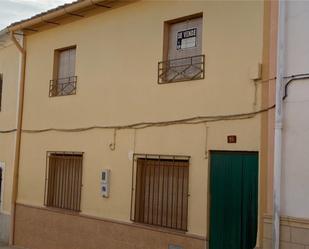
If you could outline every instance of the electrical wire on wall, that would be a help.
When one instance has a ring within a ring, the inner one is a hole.
[[[116,148],[116,142],[117,130],[115,127],[113,135],[113,142],[109,144],[109,147],[111,151],[114,151]]]
[[[253,106],[253,110],[256,111],[257,106],[257,102],[258,88],[258,84],[256,80],[254,80],[254,97]]]
[[[17,129],[11,129],[9,130],[0,130],[0,133],[4,134],[13,133],[17,131]]]
[[[292,74],[284,77],[284,79],[288,80],[285,84],[284,89],[284,93],[283,100],[285,100],[286,99],[288,95],[288,91],[289,87],[292,83],[296,81],[301,80],[309,79],[309,73],[301,73],[299,74]],[[276,77],[271,78],[266,80],[261,80],[254,82],[257,84],[262,84],[266,83],[273,82],[276,80]]]
[[[148,122],[142,122],[125,125],[100,126],[97,125],[93,126],[78,128],[57,128],[35,129],[23,129],[22,132],[25,133],[42,133],[54,131],[55,132],[82,132],[97,129],[114,129],[116,135],[116,130],[127,129],[145,129],[151,127],[162,127],[174,125],[189,125],[200,124],[209,122],[213,122],[233,120],[238,120],[254,118],[257,115],[268,111],[274,108],[274,104],[273,106],[256,111],[252,112],[235,114],[220,115],[208,116],[196,116],[189,118],[179,119],[166,121]],[[16,132],[16,129],[9,130],[1,130],[0,133],[9,133]]]
[[[205,125],[205,159],[208,159],[208,132],[209,128],[206,122]]]
[[[276,78],[277,77],[271,77],[273,78],[265,79],[264,80],[262,79],[254,81],[257,83],[255,84],[264,84],[272,82],[275,82]]]
[[[153,122],[144,122],[136,123],[125,125],[103,126],[96,125],[87,127],[77,128],[57,128],[35,129],[23,129],[22,132],[25,133],[41,133],[54,131],[57,132],[82,132],[91,130],[96,129],[114,129],[114,143],[109,144],[112,151],[115,145],[116,135],[117,130],[124,129],[135,129],[135,130],[148,128],[151,127],[158,127],[183,124],[184,125],[189,125],[205,123],[210,122],[215,122],[227,120],[238,120],[252,118],[257,115],[275,108],[274,105],[267,108],[256,111],[246,113],[221,115],[209,116],[197,116],[189,118],[176,120]],[[262,80],[256,80],[254,85],[268,83],[276,80],[276,76],[268,79]],[[291,78],[294,80],[300,79],[302,77],[308,76],[309,78],[309,74],[305,74],[293,75],[285,77],[286,79]],[[12,133],[17,131],[17,129],[10,129],[6,130],[0,130],[0,134]],[[256,98],[254,101],[254,105],[258,104]],[[255,98],[257,97],[257,93],[255,93]]]
[[[287,83],[285,84],[283,100],[285,100],[288,96],[288,90],[290,85],[295,81],[309,79],[309,73],[304,73],[300,74],[297,74],[286,77],[285,78],[285,79],[289,79]]]

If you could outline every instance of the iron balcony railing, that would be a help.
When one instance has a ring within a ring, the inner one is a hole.
[[[73,76],[69,77],[56,79],[51,80],[50,82],[49,95],[50,97],[61,96],[72,95],[76,94],[76,90],[77,76]]]
[[[205,75],[205,55],[198,55],[196,56],[186,57],[178,59],[174,59],[166,61],[158,62],[158,83],[161,84],[177,82],[184,81],[189,81],[193,80],[204,79]]]

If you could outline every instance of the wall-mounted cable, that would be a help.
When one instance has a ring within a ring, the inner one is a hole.
[[[111,151],[114,151],[116,148],[116,143],[117,129],[114,129],[113,136],[113,142],[109,144],[109,147]]]
[[[148,122],[144,122],[136,123],[125,125],[98,126],[97,125],[93,126],[78,128],[57,128],[35,129],[23,129],[22,132],[25,133],[41,133],[54,131],[57,132],[82,132],[91,130],[96,129],[112,129],[116,130],[127,129],[145,129],[151,127],[162,127],[174,125],[189,125],[200,124],[209,122],[213,122],[233,120],[239,120],[252,118],[259,114],[263,113],[275,108],[275,105],[267,108],[252,112],[235,114],[220,115],[206,116],[197,116],[189,118],[165,121]],[[0,131],[0,133],[5,133],[16,132],[16,128],[11,130]]]
[[[295,81],[309,79],[309,73],[301,73],[299,74],[295,74],[283,77],[285,78],[283,79],[289,80],[285,83],[284,90],[284,94],[283,99],[286,99],[288,96],[288,90],[290,85]],[[265,80],[259,80],[255,81],[255,84],[262,84],[271,82],[275,82],[276,78],[277,77],[273,77]]]
[[[206,122],[205,124],[205,153],[204,151],[205,155],[205,159],[208,159],[208,132],[209,128]]]
[[[300,74],[292,75],[284,78],[287,79],[291,79],[285,84],[283,100],[285,100],[288,96],[288,91],[289,87],[294,81],[301,80],[309,79],[309,73],[302,73],[304,74]]]
[[[17,131],[17,129],[11,129],[9,130],[0,130],[0,134],[4,134],[13,133]]]

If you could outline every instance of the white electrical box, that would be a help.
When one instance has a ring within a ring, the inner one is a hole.
[[[104,169],[103,171],[102,169],[101,176],[101,193],[102,197],[107,198],[109,197],[110,183],[110,170],[108,169]]]

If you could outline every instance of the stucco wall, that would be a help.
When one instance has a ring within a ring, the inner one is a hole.
[[[17,50],[13,44],[8,44],[4,47],[0,48],[0,71],[3,75],[2,101],[0,115],[0,130],[10,130],[16,128],[16,115],[18,75],[19,61],[19,55]],[[4,183],[3,196],[3,204],[1,212],[10,213],[11,203],[12,178],[13,172],[14,147],[15,137],[15,133],[1,134],[0,132],[0,162],[4,163],[4,174],[3,179]]]
[[[19,55],[17,50],[14,45],[8,42],[3,44],[4,46],[0,48],[0,72],[3,76],[3,81],[2,96],[0,116],[0,131],[15,129],[16,127],[16,116],[18,75],[19,61]],[[8,241],[9,235],[9,230],[11,207],[12,181],[13,175],[14,146],[15,142],[15,132],[4,134],[0,132],[0,165],[3,169],[2,182],[2,189],[1,194],[2,196],[0,208],[0,241]]]
[[[250,68],[261,62],[262,50],[262,31],[263,5],[262,1],[243,2],[193,1],[147,1],[136,3],[85,19],[32,35],[27,38],[27,57],[24,129],[61,128],[73,128],[97,125],[117,125],[134,123],[142,121],[159,121],[177,119],[201,115],[214,115],[250,112],[260,107],[253,105],[255,93],[253,81],[249,79]],[[116,151],[110,151],[108,146],[113,140],[113,130],[95,130],[82,133],[59,133],[55,132],[32,134],[23,134],[18,202],[43,207],[46,159],[46,151],[85,151],[83,170],[82,213],[107,218],[129,221],[130,210],[132,162],[127,154],[135,149],[136,153],[179,154],[192,156],[190,167],[189,233],[206,236],[207,228],[208,158],[205,158],[205,150],[248,150],[259,151],[260,129],[260,117],[245,120],[208,123],[208,136],[207,140],[205,125],[183,125],[137,130],[135,137],[132,129],[117,132]],[[157,85],[157,63],[162,60],[163,26],[164,21],[203,12],[203,52],[206,56],[206,76],[204,80],[162,85]],[[49,81],[52,77],[54,49],[70,46],[77,45],[76,73],[78,77],[77,94],[72,96],[48,98]],[[99,189],[100,179],[100,169],[111,168],[111,191],[109,200],[101,198]],[[226,144],[226,136],[231,134],[238,136],[238,142],[234,144]]]
[[[296,81],[289,86],[288,96],[284,102],[284,108],[283,149],[282,200],[282,211],[284,215],[301,218],[309,218],[309,185],[308,181],[309,175],[308,163],[309,157],[308,151],[309,137],[309,128],[308,130],[309,116],[308,112],[309,104],[308,94],[309,88],[308,80]],[[286,50],[286,74],[290,75],[309,72],[309,50],[307,45],[309,41],[309,37],[308,33],[303,31],[303,24],[309,22],[308,10],[309,12],[309,3],[304,1],[300,2],[295,1],[287,3]]]

